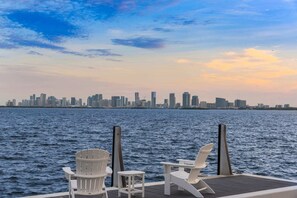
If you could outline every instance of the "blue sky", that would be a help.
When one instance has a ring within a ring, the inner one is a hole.
[[[281,0],[203,1],[165,0],[149,1],[71,0],[40,1],[34,0],[0,1],[0,105],[13,98],[22,99],[33,93],[43,92],[60,97],[84,97],[96,93],[102,93],[107,97],[114,95],[126,95],[132,99],[134,91],[139,91],[143,97],[149,98],[150,91],[157,91],[159,102],[168,97],[169,92],[174,92],[179,95],[184,91],[188,91],[211,103],[216,96],[225,97],[231,101],[237,98],[247,99],[252,104],[263,103],[274,104],[290,103],[296,105],[297,75],[296,61],[297,19],[296,0]],[[70,89],[73,85],[77,86],[76,90]],[[286,100],[280,96],[286,94]]]

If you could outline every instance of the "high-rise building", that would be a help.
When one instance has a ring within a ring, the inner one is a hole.
[[[121,105],[120,106],[121,100],[120,96],[112,96],[111,99],[111,106],[114,107],[120,107]]]
[[[151,92],[151,108],[156,108],[156,92]]]
[[[140,100],[139,92],[135,92],[135,106],[137,107],[142,106],[142,102]]]
[[[70,101],[71,106],[75,106],[76,104],[76,98],[75,97],[71,97],[71,103]]]
[[[39,106],[44,107],[46,106],[46,94],[42,93],[41,92],[40,98],[40,102]]]
[[[192,102],[191,100],[192,104],[192,107],[198,107],[199,105],[199,100],[198,96],[192,96]]]
[[[183,106],[181,107],[185,108],[189,108],[190,106],[190,93],[188,92],[184,92],[183,95],[183,102],[182,100]]]
[[[227,108],[228,103],[225,98],[216,98],[216,100],[215,104],[216,108]]]
[[[169,108],[171,108],[171,109],[175,108],[176,104],[176,98],[174,93],[170,93],[169,96]]]
[[[240,108],[246,108],[246,100],[242,100],[236,99],[234,103],[235,107]]]

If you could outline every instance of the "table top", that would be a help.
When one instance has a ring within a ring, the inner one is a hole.
[[[120,171],[119,170],[118,175],[128,176],[139,175],[145,174],[145,172],[141,171],[131,170],[129,171]]]

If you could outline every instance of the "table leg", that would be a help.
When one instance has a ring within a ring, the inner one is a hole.
[[[170,178],[171,166],[165,164],[164,167],[164,177],[165,179],[164,192],[165,195],[170,195]]]
[[[128,198],[131,198],[131,176],[128,176]]]
[[[142,198],[144,198],[144,187],[145,177],[144,179],[145,175],[143,173],[142,175]]]

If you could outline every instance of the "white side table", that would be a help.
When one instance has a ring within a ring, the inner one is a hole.
[[[120,197],[122,192],[123,193],[128,194],[128,198],[131,198],[131,194],[133,195],[136,193],[142,193],[142,197],[144,197],[144,182],[145,172],[141,171],[121,171],[119,172],[118,173],[118,186],[119,184],[118,191],[118,197]],[[140,189],[135,189],[135,176],[141,177],[142,185],[141,191]],[[128,178],[128,182],[127,187],[122,187],[121,184],[121,178],[122,176]]]

